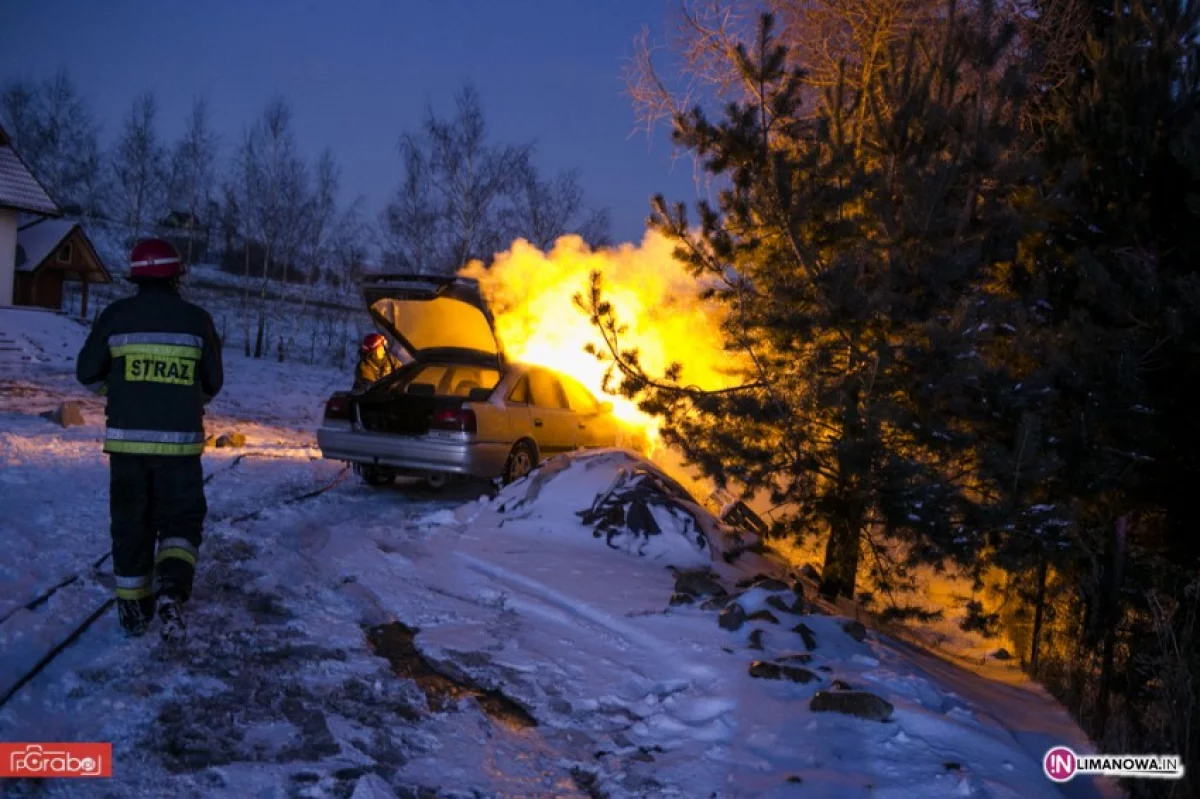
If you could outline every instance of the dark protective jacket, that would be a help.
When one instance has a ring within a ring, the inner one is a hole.
[[[390,353],[385,352],[383,359],[377,359],[370,354],[360,356],[355,375],[353,390],[360,391],[387,376],[400,367],[400,362]]]
[[[218,394],[224,382],[220,343],[209,313],[186,301],[169,284],[142,285],[137,295],[114,302],[102,311],[77,358],[77,380],[91,389],[107,395],[107,428],[104,452],[155,455],[198,455],[204,450],[203,406]]]

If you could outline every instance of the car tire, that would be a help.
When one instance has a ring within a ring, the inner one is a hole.
[[[434,491],[439,491],[445,488],[449,481],[447,476],[444,474],[435,474],[431,475],[426,475],[425,482],[426,487]]]
[[[393,485],[395,476],[391,471],[372,466],[357,466],[356,470],[363,482],[368,485],[374,487],[383,487]]]
[[[517,442],[507,459],[503,475],[503,481],[505,485],[510,484],[526,476],[536,467],[537,462],[533,447],[527,442]]]

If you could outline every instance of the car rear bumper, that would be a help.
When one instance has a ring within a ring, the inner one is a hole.
[[[504,443],[475,441],[464,438],[443,438],[431,436],[399,436],[325,425],[317,430],[317,442],[324,458],[359,464],[391,467],[397,471],[423,475],[436,473],[455,474],[489,479],[501,476],[512,446]]]

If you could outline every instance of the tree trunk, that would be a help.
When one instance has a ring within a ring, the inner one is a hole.
[[[1113,537],[1109,545],[1109,572],[1105,587],[1106,597],[1104,618],[1105,630],[1097,702],[1095,725],[1095,737],[1098,741],[1104,737],[1108,721],[1113,664],[1117,629],[1121,618],[1121,604],[1119,594],[1122,576],[1124,553],[1127,535],[1128,516],[1121,516],[1116,523]]]
[[[87,311],[89,291],[89,284],[88,275],[85,273],[81,275],[81,305],[80,316],[86,320],[87,315]]]
[[[857,572],[860,550],[861,520],[854,521],[854,511],[848,508],[832,527],[826,549],[821,582],[819,592],[827,599],[832,600],[840,595],[850,599],[854,598]]]
[[[263,357],[265,345],[264,339],[266,306],[268,290],[269,273],[272,251],[272,244],[268,241],[264,253],[263,278],[260,288],[258,311],[258,322],[256,340],[254,352],[254,358],[258,359]]]
[[[264,351],[265,321],[264,310],[260,308],[258,314],[256,339],[253,358],[259,359],[263,357]]]
[[[844,391],[841,425],[842,439],[839,443],[837,483],[833,499],[835,511],[830,521],[830,534],[827,544],[820,593],[831,600],[839,595],[854,599],[865,508],[862,500],[861,481],[869,464],[863,462],[861,455],[864,434],[860,404],[860,390],[851,377]]]
[[[1048,559],[1043,552],[1039,562],[1037,576],[1037,587],[1035,599],[1035,613],[1031,637],[1030,670],[1031,675],[1036,679],[1039,665],[1039,645],[1044,616],[1044,611],[1048,564]]]
[[[244,280],[242,296],[242,315],[244,339],[244,350],[245,357],[251,357],[249,318],[249,279],[251,275],[250,242],[248,234],[244,240]]]

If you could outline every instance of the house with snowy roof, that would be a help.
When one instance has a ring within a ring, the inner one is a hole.
[[[0,126],[0,306],[22,305],[42,307],[57,310],[61,308],[64,280],[81,281],[81,314],[86,316],[89,284],[113,282],[111,276],[86,234],[78,222],[62,218],[62,212],[17,153],[8,134]]]

